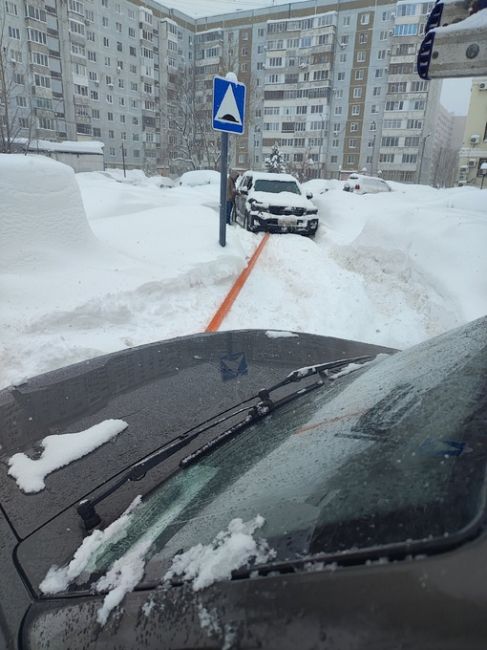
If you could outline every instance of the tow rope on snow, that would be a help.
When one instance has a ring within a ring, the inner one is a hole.
[[[247,265],[240,274],[206,328],[204,332],[214,332],[218,330],[222,322],[227,315],[250,274],[256,263],[269,238],[269,233],[265,233],[262,239],[250,259]]]

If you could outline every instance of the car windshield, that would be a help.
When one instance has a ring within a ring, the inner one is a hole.
[[[292,181],[262,179],[258,179],[255,183],[255,191],[259,191],[271,193],[290,192],[290,193],[301,194],[299,187],[296,182]]]
[[[144,582],[159,582],[173,555],[197,544],[209,543],[236,516],[248,521],[259,514],[266,520],[260,533],[276,552],[276,559],[286,561],[322,553],[334,553],[404,542],[408,540],[442,539],[467,527],[483,507],[487,441],[487,399],[485,388],[487,349],[479,322],[459,336],[457,332],[369,364],[365,368],[326,384],[323,389],[279,410],[209,456],[180,472],[158,487],[135,514],[121,542],[102,547],[89,568],[96,575],[129,550],[142,537],[152,539]]]

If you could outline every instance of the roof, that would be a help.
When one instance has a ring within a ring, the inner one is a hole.
[[[29,140],[25,138],[16,138],[15,143],[23,145],[27,145],[28,150],[33,151],[41,150],[42,151],[46,151],[72,153],[103,155],[103,151],[104,143],[99,141],[65,141],[57,142],[45,140]]]

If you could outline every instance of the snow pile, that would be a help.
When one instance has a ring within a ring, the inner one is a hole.
[[[320,194],[324,194],[326,192],[330,190],[343,190],[344,182],[336,179],[313,179],[306,182],[301,185],[305,193],[311,192],[314,197]]]
[[[184,173],[179,179],[178,183],[179,185],[192,187],[210,184],[211,185],[220,184],[220,173],[212,170],[195,170]]]
[[[89,536],[85,537],[82,543],[67,566],[63,567],[52,566],[39,586],[42,593],[52,595],[66,591],[70,583],[77,579],[87,568],[98,552],[109,544],[114,544],[126,536],[127,530],[134,513],[141,503],[141,496],[137,496],[123,514],[104,530],[94,530]]]
[[[172,565],[164,577],[166,581],[176,577],[193,581],[193,590],[197,591],[205,588],[219,580],[231,578],[232,571],[254,561],[259,565],[275,557],[275,553],[268,545],[266,541],[261,539],[256,540],[252,537],[256,530],[264,525],[265,521],[262,516],[258,515],[252,521],[244,522],[239,518],[233,519],[229,524],[227,530],[219,533],[210,545],[198,544],[187,551],[173,558]]]
[[[30,151],[62,152],[67,153],[88,153],[100,155],[103,155],[104,143],[99,141],[64,141],[56,142],[45,140],[29,140],[26,138],[16,138],[15,143],[26,145]]]
[[[110,419],[93,426],[82,432],[47,436],[40,442],[43,449],[41,456],[34,460],[22,453],[15,454],[8,460],[9,468],[8,474],[15,479],[20,489],[27,493],[39,492],[45,488],[44,480],[47,475],[90,453],[113,438],[127,428],[128,424],[121,420]]]
[[[95,244],[95,240],[88,224],[81,197],[74,173],[71,167],[45,157],[36,155],[0,154],[0,272],[39,269],[70,256],[74,252],[90,251]]]

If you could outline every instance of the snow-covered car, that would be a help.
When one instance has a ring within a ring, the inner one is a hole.
[[[205,185],[220,184],[220,174],[218,171],[210,170],[193,170],[184,173],[179,179],[178,184],[184,186],[195,187]]]
[[[487,319],[483,318],[401,352],[365,343],[320,336],[256,330],[193,335],[124,350],[43,375],[0,391],[0,568],[0,646],[17,650],[102,648],[187,650],[198,648],[313,648],[356,649],[481,650],[487,637],[487,534],[486,529],[487,407],[485,385],[487,373]],[[81,432],[78,458],[63,433]],[[111,439],[99,436],[122,421]]]
[[[253,232],[263,231],[276,232],[289,232],[307,235],[314,235],[318,229],[319,221],[316,207],[311,201],[312,193],[305,193],[298,182],[292,175],[251,171],[246,171],[239,183],[235,201],[236,213],[236,220],[241,226]]]
[[[358,194],[363,194],[385,192],[390,192],[391,189],[387,182],[380,178],[352,173],[348,178],[344,185],[343,190],[346,191]]]

